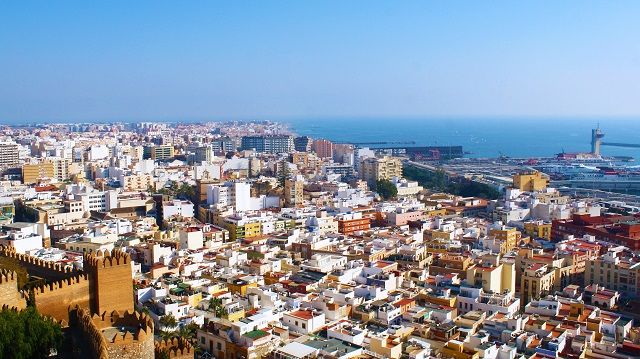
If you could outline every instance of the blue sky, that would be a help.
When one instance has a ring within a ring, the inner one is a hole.
[[[569,116],[612,117],[640,115],[640,2],[636,1],[432,1],[103,1],[19,1],[0,1],[0,121],[72,120],[108,120],[285,118],[423,116]]]

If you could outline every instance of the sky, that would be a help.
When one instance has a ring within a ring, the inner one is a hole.
[[[0,1],[0,122],[43,121],[226,119],[258,119],[344,117],[533,117],[542,116],[637,117],[640,113],[640,1],[277,1],[53,1]]]

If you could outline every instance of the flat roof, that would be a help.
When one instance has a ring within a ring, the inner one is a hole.
[[[302,358],[311,355],[315,353],[317,349],[297,342],[292,342],[277,350],[282,353],[284,353],[290,356],[298,358]]]

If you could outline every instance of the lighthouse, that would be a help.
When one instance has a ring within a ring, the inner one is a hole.
[[[600,150],[602,139],[604,136],[598,125],[597,129],[592,129],[591,149],[591,153],[598,156],[600,155]]]

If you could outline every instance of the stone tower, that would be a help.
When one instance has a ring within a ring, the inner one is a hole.
[[[0,270],[0,305],[6,305],[10,307],[14,307],[18,309],[23,309],[27,306],[24,298],[18,289],[17,278],[16,272],[2,269],[4,270]]]
[[[84,256],[84,271],[88,274],[90,285],[90,308],[93,313],[110,313],[115,310],[123,313],[127,311],[134,312],[133,288],[131,260],[128,254],[118,250],[113,250],[111,253],[98,251]]]

